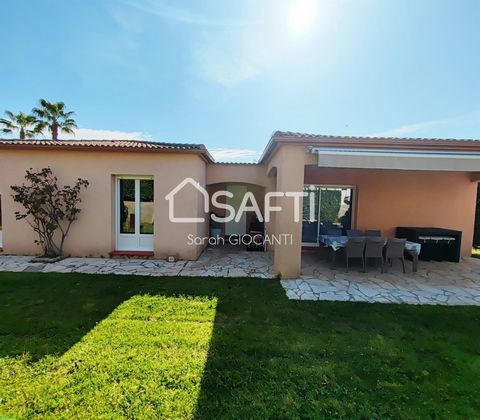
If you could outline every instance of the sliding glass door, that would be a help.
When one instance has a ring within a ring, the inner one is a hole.
[[[117,250],[128,251],[153,251],[154,217],[154,182],[152,177],[117,177],[117,184],[116,188],[117,192],[116,206],[117,210],[117,223],[116,246]]]
[[[347,230],[351,229],[353,224],[354,187],[350,186],[322,185],[305,185],[304,190],[308,195],[304,198],[303,213],[302,236],[302,242],[305,244],[318,244],[318,235],[336,232],[345,235]]]

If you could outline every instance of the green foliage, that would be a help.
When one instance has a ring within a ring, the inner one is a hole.
[[[202,278],[158,278],[70,274],[0,273],[0,415],[20,418],[286,418],[477,418],[480,411],[480,377],[478,327],[480,320],[480,307],[453,307],[332,302],[307,302],[289,301],[277,280]]]
[[[318,219],[318,207],[320,191],[319,187],[315,187],[313,191],[308,187],[304,188],[304,193],[307,193],[307,196],[304,196],[303,203],[303,221],[315,221]],[[314,203],[313,210],[314,219],[310,220],[310,196],[313,192],[313,205]]]
[[[153,180],[148,179],[140,180],[140,202],[153,202],[154,194],[154,184]],[[124,201],[135,201],[135,179],[123,179],[121,183],[121,195]]]
[[[321,194],[320,213],[320,222],[328,221],[333,222],[337,222],[338,216],[340,210],[341,204],[341,191],[337,190],[322,190]]]
[[[73,129],[77,127],[76,122],[73,118],[74,112],[72,111],[67,112],[65,109],[65,104],[62,102],[53,103],[41,98],[40,103],[40,107],[34,108],[32,111],[37,118],[36,129],[38,132],[42,132],[46,129],[50,132],[53,140],[57,140],[58,138],[59,132],[70,133],[74,133]]]
[[[0,122],[1,132],[7,134],[12,134],[18,132],[19,137],[22,141],[27,138],[32,138],[38,133],[38,129],[36,127],[37,120],[35,116],[24,114],[22,111],[15,115],[10,111],[5,111],[6,118],[0,118]]]
[[[89,182],[79,177],[73,186],[66,185],[60,190],[57,177],[53,175],[51,168],[47,167],[35,172],[32,168],[26,171],[25,179],[28,183],[17,186],[11,186],[14,201],[19,203],[25,208],[24,212],[15,212],[16,219],[21,220],[25,219],[39,237],[35,242],[43,248],[45,257],[54,257],[62,255],[64,242],[72,224],[77,218],[80,211],[78,207],[81,201],[80,194],[81,190],[88,187]]]

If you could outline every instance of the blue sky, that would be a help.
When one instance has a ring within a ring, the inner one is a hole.
[[[76,138],[147,138],[153,140],[204,143],[221,160],[254,160],[275,129],[323,134],[480,138],[480,2],[476,0],[223,0],[182,1],[152,0],[94,0],[72,1],[50,0],[1,0],[3,53],[0,68],[0,110],[29,111],[41,97],[54,101],[62,100],[75,112],[80,129]]]

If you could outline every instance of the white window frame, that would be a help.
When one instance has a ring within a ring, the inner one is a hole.
[[[141,216],[140,201],[140,180],[154,180],[153,176],[121,175],[118,176],[115,176],[115,250],[122,251],[144,251],[149,252],[154,250],[154,245],[155,227],[153,234],[140,234],[140,220]],[[121,223],[120,206],[120,180],[135,180],[135,233],[121,233],[120,230]],[[132,241],[138,241],[138,245],[132,249],[127,249],[120,244],[121,236],[128,237],[129,235],[132,239]],[[142,238],[147,239],[145,242],[149,242],[149,246],[141,246],[141,242]]]

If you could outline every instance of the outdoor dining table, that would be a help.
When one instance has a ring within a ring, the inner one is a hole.
[[[345,247],[348,241],[349,237],[347,236],[323,235],[319,235],[319,242],[332,249],[332,269],[335,265],[335,258],[337,251]],[[405,251],[412,259],[412,271],[415,272],[417,271],[418,263],[418,257],[420,253],[421,249],[421,244],[409,241],[406,241],[405,246]],[[389,237],[382,237],[386,244]],[[359,237],[366,239],[369,237]]]

